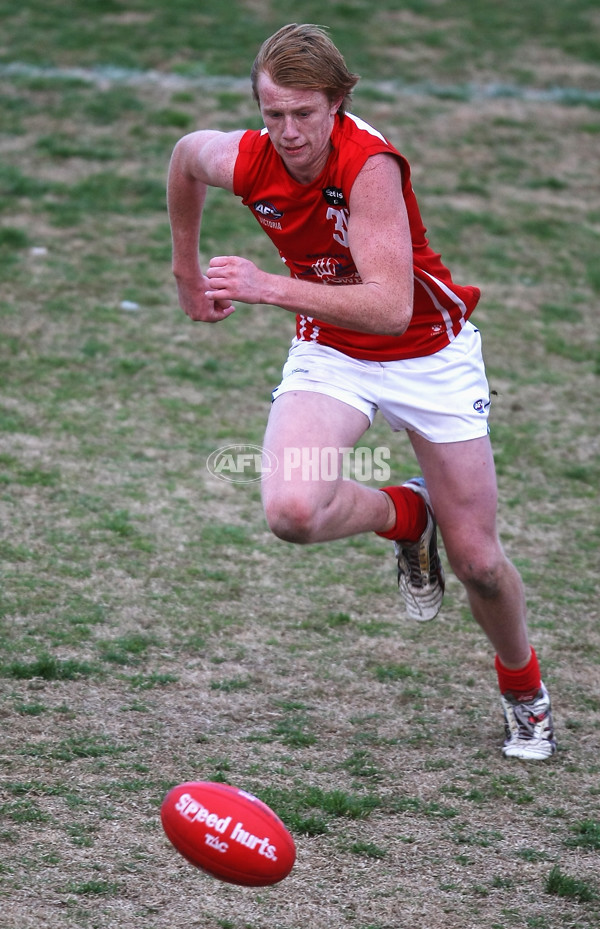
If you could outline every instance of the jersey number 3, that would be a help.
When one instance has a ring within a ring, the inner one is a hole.
[[[347,218],[348,214],[347,210],[334,209],[333,207],[329,207],[326,216],[327,219],[333,219],[335,223],[335,230],[333,234],[333,239],[343,246],[349,248]]]

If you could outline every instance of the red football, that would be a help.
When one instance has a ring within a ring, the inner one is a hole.
[[[169,840],[180,853],[195,866],[226,882],[248,886],[262,886],[277,883],[289,874],[295,862],[296,852],[292,837],[280,819],[267,805],[253,795],[235,787],[215,782],[186,782],[171,789],[164,799],[161,808],[162,825]]]

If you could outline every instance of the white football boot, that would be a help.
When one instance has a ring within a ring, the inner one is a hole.
[[[406,481],[403,485],[421,496],[425,502],[427,513],[427,525],[419,540],[413,543],[399,540],[394,542],[395,552],[398,565],[398,584],[409,618],[418,621],[428,621],[434,619],[441,607],[445,586],[444,574],[437,546],[437,527],[425,481],[421,476]]]

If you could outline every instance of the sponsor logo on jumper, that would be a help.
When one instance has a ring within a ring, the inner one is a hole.
[[[353,284],[362,282],[360,276],[356,270],[352,270],[353,266],[349,264],[345,264],[332,258],[320,258],[312,264],[311,268],[307,271],[307,275],[318,277],[323,283],[334,284]]]
[[[320,259],[312,265],[312,270],[320,279],[331,279],[339,276],[338,271],[340,266],[337,262],[330,258],[324,258]]]
[[[344,195],[342,190],[331,185],[321,190],[326,201],[329,205],[338,207],[342,206],[345,207],[346,203]]]
[[[264,227],[282,231],[282,226],[279,220],[283,217],[283,213],[276,208],[273,204],[267,201],[258,201],[252,205],[259,221]]]
[[[262,216],[272,219],[280,219],[283,217],[283,213],[279,210],[271,203],[268,201],[256,201],[253,205],[254,210]]]

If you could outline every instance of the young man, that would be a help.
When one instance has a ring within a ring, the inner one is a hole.
[[[263,43],[252,69],[252,87],[265,127],[262,131],[194,131],[175,146],[169,171],[168,201],[173,243],[173,268],[181,306],[192,320],[218,323],[235,311],[231,301],[275,306],[296,315],[296,333],[270,413],[263,446],[281,462],[289,449],[354,448],[378,409],[394,430],[407,430],[423,476],[396,487],[377,489],[344,478],[341,466],[336,479],[303,480],[302,469],[287,473],[281,468],[262,483],[267,524],[279,538],[296,543],[324,542],[371,530],[394,542],[400,590],[409,616],[420,621],[433,619],[441,605],[445,578],[437,551],[436,525],[440,528],[451,567],[466,588],[472,613],[494,647],[506,732],[503,755],[523,759],[545,759],[556,751],[550,703],[527,632],[525,602],[520,576],[503,552],[496,530],[497,488],[487,423],[489,396],[478,331],[468,320],[480,296],[476,287],[457,285],[429,244],[412,187],[408,161],[375,129],[345,111],[357,79],[323,29],[291,23]],[[199,232],[207,185],[226,189],[242,198],[278,249],[291,277],[270,274],[240,256],[213,256],[204,274],[199,265]]]

